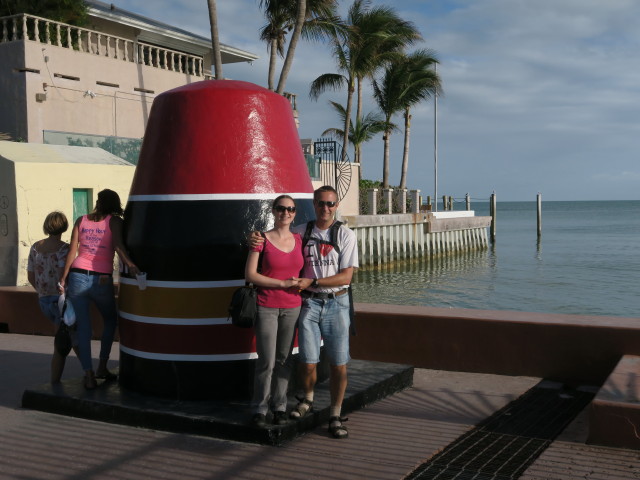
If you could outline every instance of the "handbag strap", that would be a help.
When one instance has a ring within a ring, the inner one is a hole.
[[[266,245],[263,242],[263,247],[261,251],[259,253],[257,269],[258,272],[261,273],[262,267],[262,261]],[[266,241],[266,237],[265,232],[261,231],[259,232],[264,241],[265,243]]]

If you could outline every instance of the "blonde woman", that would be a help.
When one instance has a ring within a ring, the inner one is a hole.
[[[43,224],[43,231],[48,237],[38,241],[31,248],[29,253],[27,270],[29,283],[34,287],[39,297],[39,304],[42,311],[54,324],[57,328],[60,323],[60,315],[58,305],[59,294],[57,284],[64,268],[65,262],[69,249],[69,244],[61,240],[61,235],[68,230],[68,220],[62,212],[55,211],[48,214]],[[62,355],[55,347],[51,363],[51,383],[55,384],[60,382],[66,360],[66,355]],[[72,343],[76,349],[77,342],[73,334]]]

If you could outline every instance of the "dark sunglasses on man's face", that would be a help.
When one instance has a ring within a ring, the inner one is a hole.
[[[274,210],[281,213],[287,211],[290,213],[295,213],[296,211],[296,207],[294,206],[288,206],[278,205],[274,207]]]
[[[325,201],[320,200],[316,201],[316,204],[321,208],[325,206],[332,208],[336,206],[337,202],[333,201]]]

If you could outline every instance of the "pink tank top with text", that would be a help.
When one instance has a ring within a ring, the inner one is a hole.
[[[78,254],[71,267],[76,268],[110,274],[113,270],[114,249],[112,239],[112,233],[110,229],[110,223],[111,215],[107,215],[103,220],[95,222],[88,219],[86,215],[82,217],[79,226],[79,245]]]

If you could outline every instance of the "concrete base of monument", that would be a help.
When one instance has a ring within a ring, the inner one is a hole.
[[[316,386],[313,413],[298,421],[291,420],[284,426],[269,425],[263,429],[251,425],[252,411],[248,401],[179,401],[148,396],[121,388],[117,381],[101,381],[96,389],[88,391],[83,388],[82,378],[64,381],[55,387],[49,384],[24,391],[22,402],[22,407],[46,412],[138,427],[193,434],[244,442],[277,445],[293,440],[300,435],[328,422],[329,416],[329,381],[324,381]],[[349,383],[343,404],[342,413],[344,415],[411,386],[413,382],[413,366],[370,361],[352,360],[348,368]],[[290,395],[288,411],[298,402]]]

